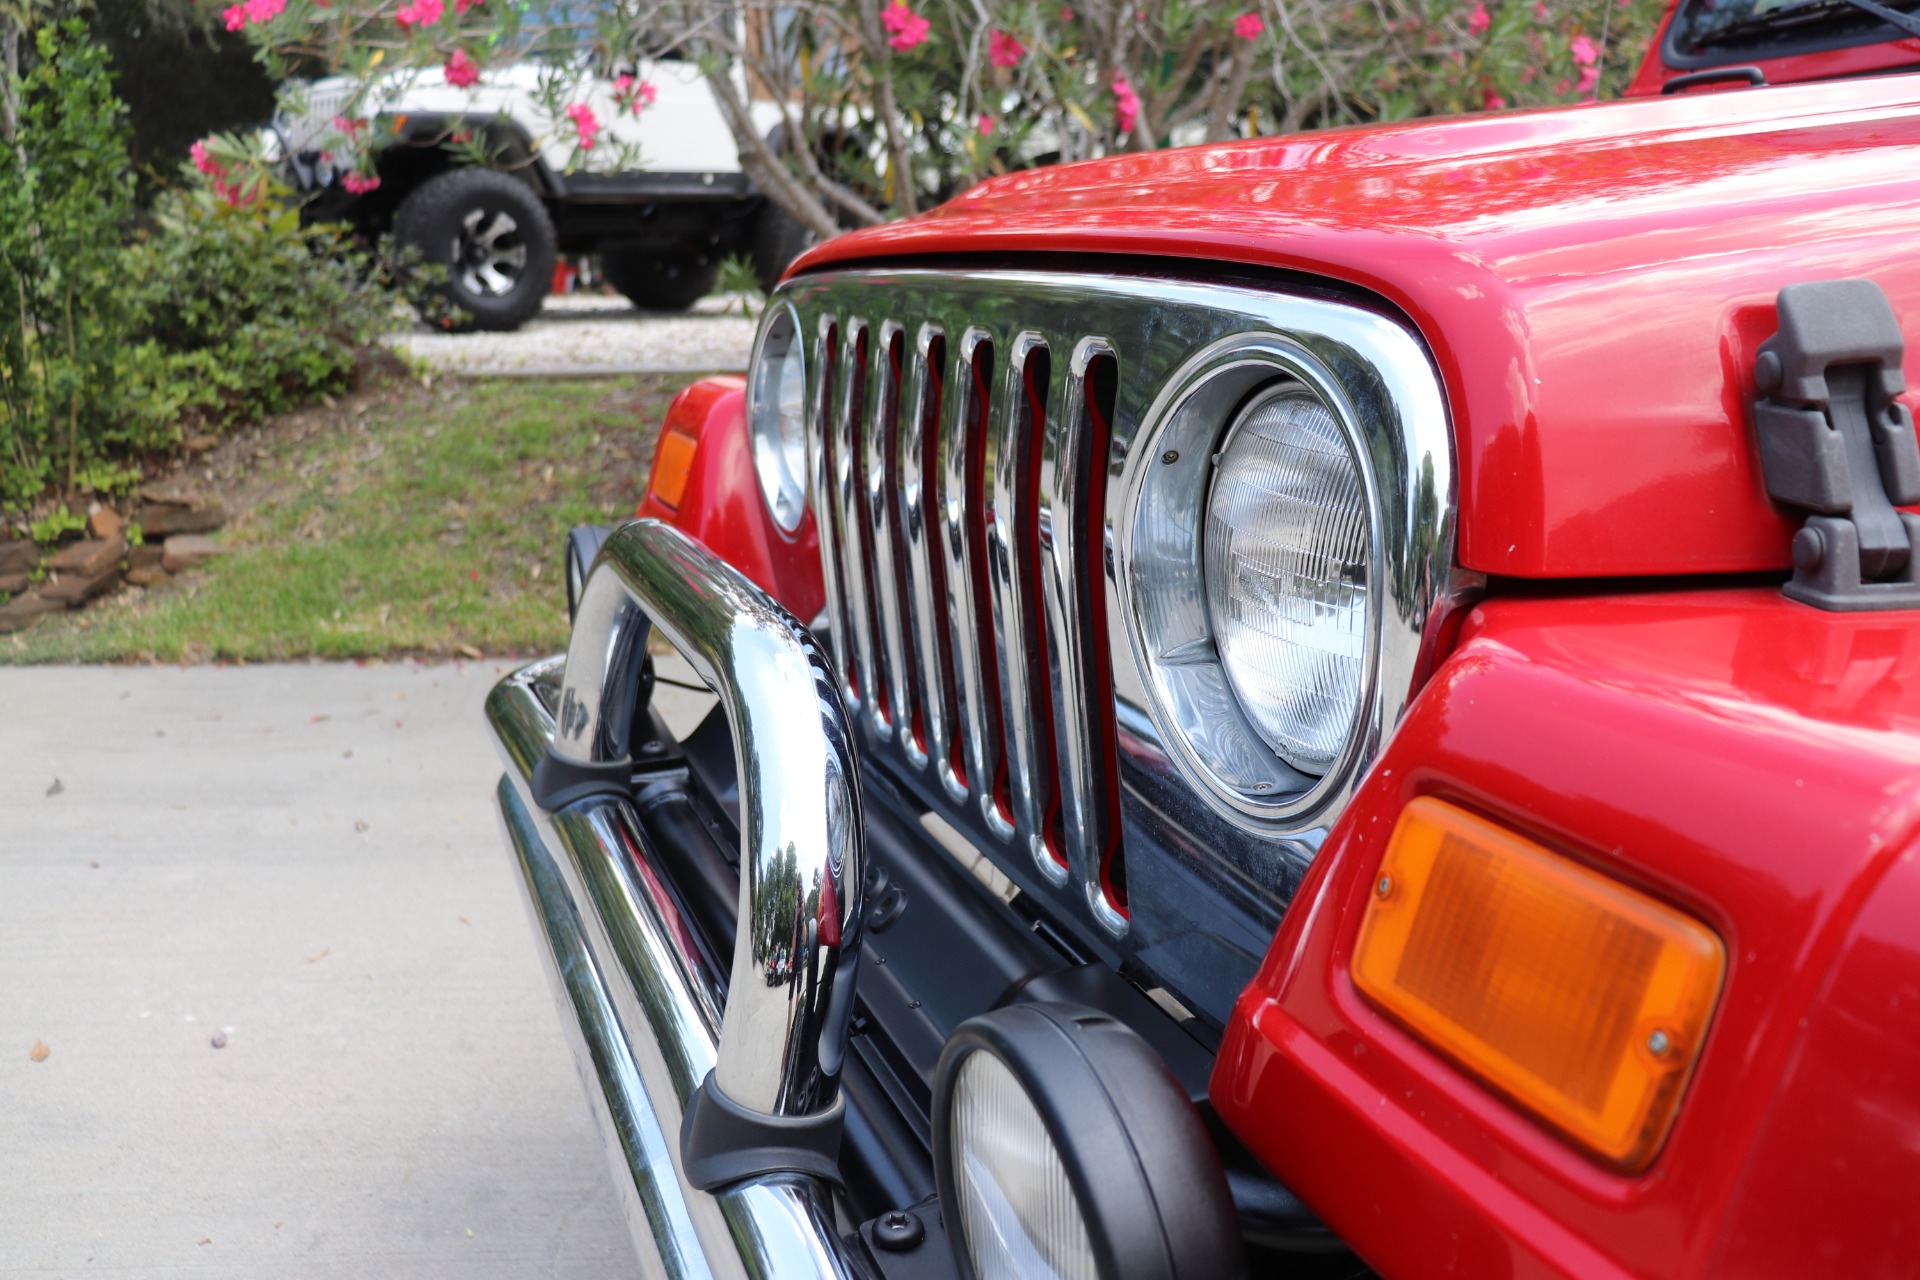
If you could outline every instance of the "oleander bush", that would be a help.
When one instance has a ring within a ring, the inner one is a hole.
[[[337,71],[357,84],[328,147],[359,190],[378,184],[372,153],[394,132],[376,122],[380,88],[430,68],[479,94],[490,71],[512,60],[537,59],[546,137],[568,145],[576,167],[622,167],[635,159],[609,143],[582,90],[589,75],[615,80],[618,110],[642,111],[654,97],[643,76],[651,58],[686,58],[700,66],[733,133],[746,171],[771,198],[819,235],[918,212],[993,173],[1132,150],[1441,113],[1572,103],[1619,93],[1633,73],[1664,7],[1662,0],[603,0],[589,7],[558,0],[237,0],[222,11],[227,30],[245,33],[275,73]],[[748,93],[785,117],[770,134]],[[289,82],[289,108],[299,110],[298,85]]]

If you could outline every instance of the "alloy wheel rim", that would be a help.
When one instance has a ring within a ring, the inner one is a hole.
[[[502,297],[516,289],[527,265],[528,248],[520,234],[517,221],[506,211],[477,208],[467,213],[453,242],[452,271],[454,281],[471,296]]]

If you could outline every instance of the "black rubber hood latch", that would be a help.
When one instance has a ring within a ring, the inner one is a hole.
[[[1777,502],[1811,513],[1792,541],[1794,575],[1783,591],[1790,598],[1833,612],[1920,607],[1920,517],[1896,510],[1897,505],[1920,503],[1920,453],[1911,412],[1894,398],[1907,389],[1902,371],[1903,336],[1885,292],[1870,279],[1840,279],[1787,286],[1778,293],[1778,331],[1761,345],[1756,360],[1755,426],[1768,493]]]

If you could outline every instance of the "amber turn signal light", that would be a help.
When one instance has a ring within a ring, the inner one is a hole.
[[[668,428],[660,435],[649,483],[653,496],[661,503],[675,511],[679,508],[690,473],[698,443],[696,438]]]
[[[1724,946],[1711,930],[1664,904],[1451,804],[1424,796],[1409,803],[1399,820],[1372,889],[1351,966],[1355,985],[1427,1043],[1580,1145],[1629,1173],[1646,1168],[1664,1140],[1700,1052],[1725,969]]]

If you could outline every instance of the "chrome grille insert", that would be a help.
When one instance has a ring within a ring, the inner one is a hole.
[[[1103,955],[1146,954],[1159,972],[1253,961],[1351,786],[1343,786],[1297,818],[1251,825],[1214,811],[1194,794],[1132,650],[1123,525],[1142,470],[1160,461],[1135,448],[1155,435],[1171,379],[1194,357],[1242,334],[1269,334],[1324,368],[1365,433],[1378,478],[1387,598],[1375,690],[1355,731],[1354,758],[1369,761],[1400,714],[1451,583],[1454,498],[1451,442],[1440,385],[1421,343],[1399,319],[1352,304],[1251,289],[1118,276],[874,269],[798,277],[779,290],[817,340],[809,438],[832,643],[870,760],[963,832],[1022,887],[1067,910],[1082,941]],[[1148,886],[1199,874],[1235,922],[1185,917],[1174,900],[1153,901]]]

